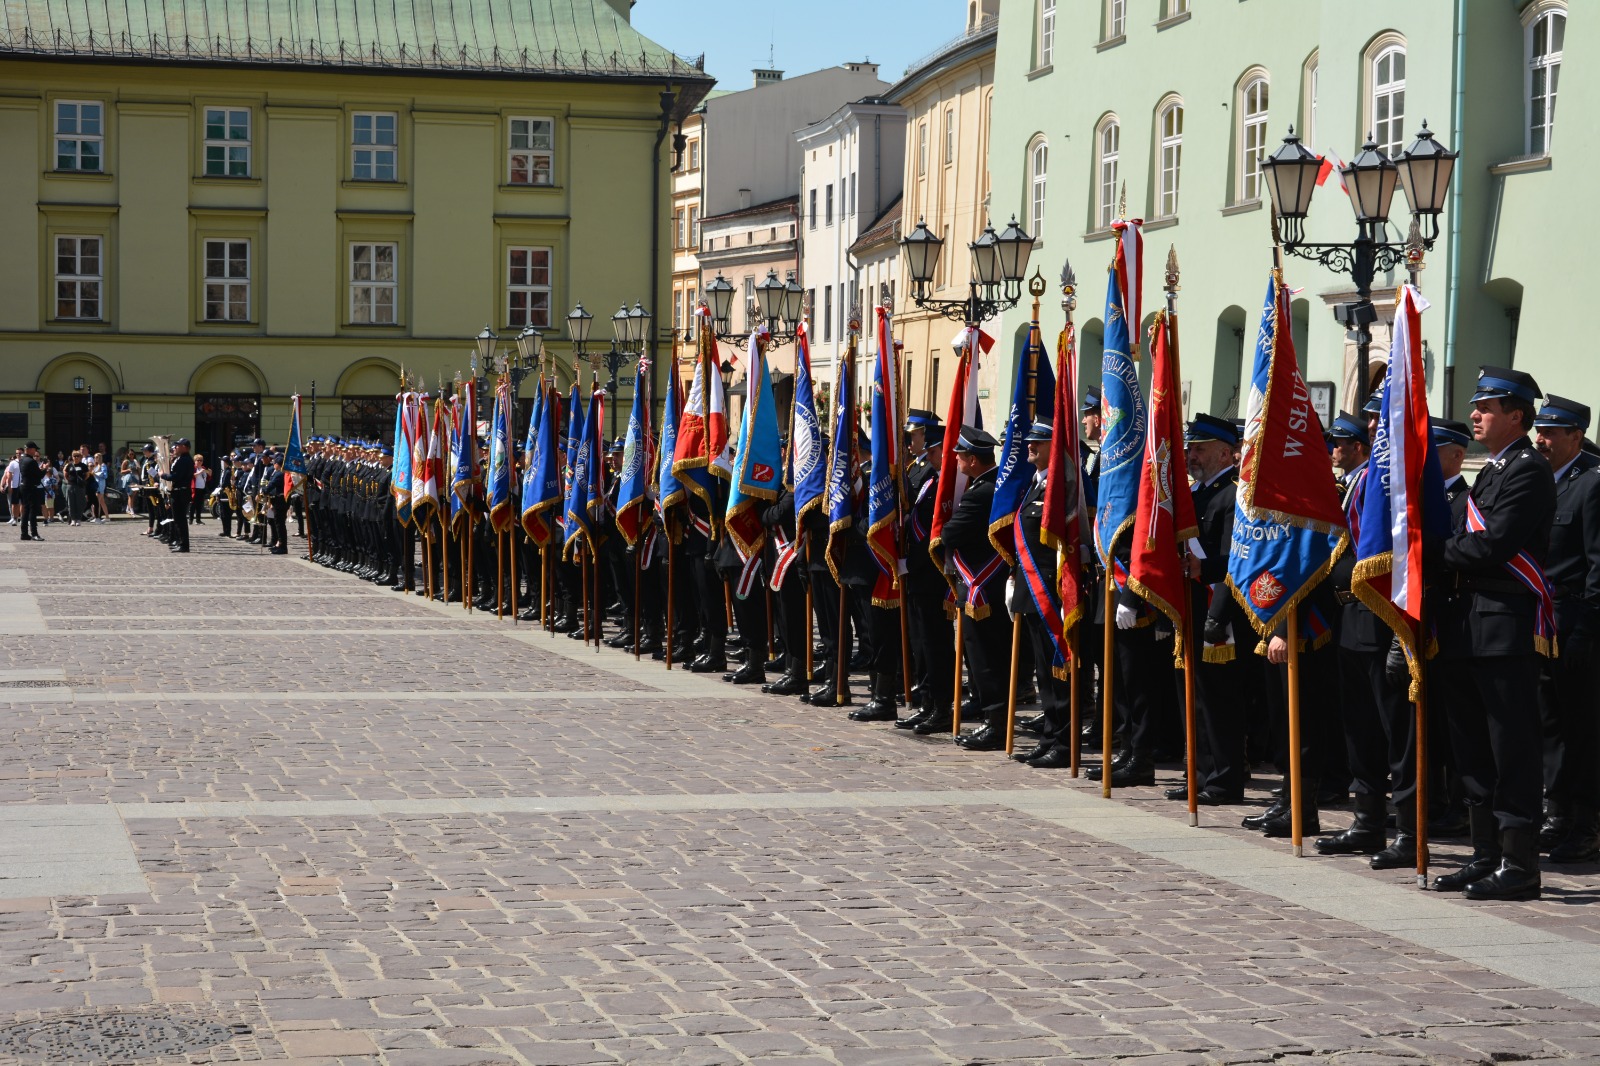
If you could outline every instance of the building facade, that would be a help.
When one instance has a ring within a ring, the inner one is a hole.
[[[317,432],[386,436],[401,371],[429,387],[466,371],[472,337],[488,322],[509,342],[526,324],[542,329],[567,373],[565,311],[581,299],[597,314],[625,300],[664,311],[671,280],[667,248],[671,125],[689,115],[709,88],[709,77],[633,31],[623,2],[556,0],[549,25],[524,16],[497,21],[491,40],[465,4],[421,29],[412,19],[360,22],[343,8],[314,20],[311,0],[154,0],[145,7],[94,5],[87,15],[56,1],[8,6],[0,30],[0,293],[0,448],[34,437],[55,451],[86,442],[120,447],[158,433],[189,435],[208,458],[256,434],[283,439],[291,393],[317,394]],[[588,52],[587,66],[561,59]]]
[[[905,110],[907,117],[900,229],[907,234],[921,221],[946,242],[928,296],[943,300],[966,298],[971,265],[967,245],[979,237],[993,214],[999,231],[1018,201],[1003,196],[1001,207],[991,207],[989,151],[995,79],[998,0],[983,0],[962,6],[966,19],[961,33],[912,66],[886,96]],[[937,411],[942,419],[947,410],[955,364],[950,345],[961,326],[935,312],[920,309],[913,303],[908,279],[897,292],[895,322],[907,370],[906,406]],[[988,398],[998,377],[991,357],[979,362],[979,394]]]
[[[860,313],[864,331],[868,326],[869,305],[876,297],[865,292],[859,264],[850,256],[850,248],[900,196],[905,146],[905,110],[879,97],[870,97],[842,105],[830,115],[795,132],[802,160],[799,176],[801,214],[800,281],[809,296],[813,373],[835,379],[838,360],[847,349],[848,322],[852,309]]]
[[[1259,162],[1293,127],[1313,152],[1352,159],[1369,134],[1391,156],[1407,148],[1425,120],[1440,142],[1463,153],[1420,284],[1432,306],[1422,318],[1430,407],[1462,417],[1479,364],[1510,365],[1533,372],[1545,388],[1593,401],[1593,375],[1577,370],[1558,309],[1581,304],[1580,227],[1561,226],[1554,212],[1577,202],[1580,165],[1556,167],[1556,155],[1589,151],[1556,133],[1555,90],[1559,74],[1563,115],[1581,114],[1594,85],[1585,67],[1561,71],[1566,47],[1583,56],[1597,29],[1580,21],[1569,35],[1562,0],[1506,0],[1488,3],[1422,0],[1400,6],[1369,0],[1263,0],[1217,5],[1175,0],[1024,0],[1006,6],[999,28],[996,93],[1001,97],[989,153],[996,200],[1026,204],[1025,226],[1040,237],[1034,260],[1052,279],[1069,258],[1080,280],[1078,320],[1084,378],[1098,375],[1105,269],[1113,253],[1111,224],[1126,188],[1126,214],[1146,219],[1147,262],[1159,264],[1175,246],[1183,273],[1179,300],[1190,410],[1236,416],[1244,406],[1240,382],[1252,352],[1271,259],[1270,211]],[[1299,292],[1293,303],[1294,335],[1307,380],[1348,409],[1358,388],[1356,344],[1331,310],[1356,298],[1349,276],[1291,257],[1284,276]],[[1336,179],[1316,193],[1305,229],[1308,241],[1351,241],[1356,222]],[[1372,294],[1380,315],[1371,351],[1373,374],[1381,372],[1400,272],[1377,277]],[[1013,360],[1028,316],[1019,306],[997,324]],[[1388,238],[1403,242],[1411,216],[1403,193],[1395,194]],[[1145,271],[1145,308],[1159,305],[1159,270]]]

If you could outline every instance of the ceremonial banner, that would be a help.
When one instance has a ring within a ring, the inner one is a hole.
[[[477,399],[476,380],[468,378],[459,391],[460,409],[454,440],[454,460],[450,486],[452,524],[470,519],[470,506],[479,478],[479,453],[477,443]]]
[[[776,499],[782,487],[782,449],[769,368],[757,334],[752,332],[748,347],[747,401],[743,410],[733,466],[734,473],[727,506],[725,526],[742,560],[748,561],[760,552],[766,536],[761,514],[765,504]]]
[[[438,503],[438,482],[431,478],[433,471],[429,460],[432,441],[429,420],[428,395],[424,393],[418,396],[413,435],[411,441],[411,490],[412,520],[419,532],[425,532]]]
[[[1137,367],[1137,347],[1132,334],[1138,325],[1127,318],[1128,283],[1136,286],[1142,272],[1137,265],[1142,256],[1138,221],[1112,223],[1119,234],[1107,297],[1102,368],[1102,408],[1104,412],[1095,536],[1100,561],[1119,587],[1125,587],[1127,575],[1112,553],[1118,538],[1133,524],[1136,514],[1147,425]]]
[[[651,397],[652,367],[648,356],[641,356],[635,378],[635,390],[626,433],[617,504],[616,523],[629,547],[637,547],[642,536],[650,529],[649,514],[649,489],[654,472],[653,435],[651,426],[652,404]]]
[[[396,396],[397,404],[393,446],[393,460],[391,468],[391,490],[395,499],[397,521],[403,526],[411,521],[411,411],[414,401],[411,393],[406,392]]]
[[[690,491],[700,496],[710,506],[714,500],[711,485],[704,476],[696,477],[691,471],[701,470],[720,477],[731,476],[731,463],[724,462],[723,457],[728,448],[729,431],[721,372],[716,360],[716,342],[709,323],[709,311],[703,307],[696,310],[698,342],[695,370],[678,427],[674,471]]]
[[[1328,572],[1349,541],[1319,420],[1299,373],[1290,329],[1289,296],[1279,271],[1272,272],[1260,321],[1246,419],[1234,531],[1230,547],[1228,585],[1261,636],[1270,634],[1290,607],[1300,602]],[[1270,509],[1262,501],[1301,503],[1302,511]],[[1314,634],[1303,623],[1301,640],[1327,640],[1329,633]]]
[[[791,461],[797,528],[810,510],[822,504],[826,493],[828,456],[820,430],[820,421],[816,406],[807,328],[803,320],[796,329],[796,361],[790,435]]]
[[[839,359],[834,392],[835,413],[829,458],[826,500],[829,534],[826,550],[826,558],[835,580],[842,582],[842,567],[844,563],[844,538],[837,535],[852,525],[854,513],[855,452],[857,428],[855,416],[852,372],[855,355],[855,338],[852,334],[846,355]]]
[[[1149,426],[1143,455],[1144,477],[1141,481],[1132,541],[1129,587],[1173,622],[1175,636],[1174,657],[1181,662],[1185,635],[1184,613],[1191,592],[1177,547],[1199,533],[1186,465],[1182,403],[1175,316],[1163,310],[1156,315],[1152,347],[1152,375]]]
[[[675,345],[672,361],[668,368],[663,420],[659,450],[657,509],[666,524],[668,509],[686,498],[687,490],[674,473],[676,448],[682,408],[682,388]],[[678,541],[669,523],[666,527],[673,543]]]
[[[1394,631],[1404,649],[1411,677],[1410,698],[1415,700],[1420,692],[1422,666],[1423,546],[1424,536],[1444,537],[1450,534],[1450,512],[1436,452],[1432,447],[1421,344],[1420,313],[1430,305],[1413,286],[1405,285],[1400,289],[1379,418],[1366,471],[1366,484],[1355,540],[1356,562],[1352,579],[1352,592]]]
[[[954,589],[953,568],[946,567],[942,530],[965,491],[967,479],[957,468],[954,449],[959,440],[961,427],[969,425],[982,428],[977,401],[977,361],[981,343],[981,331],[969,327],[960,336],[960,351],[945,424],[946,429],[940,453],[940,466],[929,538],[929,555]]]
[[[897,608],[900,604],[899,577],[907,571],[899,536],[900,437],[902,422],[899,409],[897,360],[889,326],[889,311],[879,305],[875,309],[877,346],[871,395],[870,426],[871,470],[867,491],[867,539],[879,571],[872,594],[873,605],[882,608]]]
[[[1053,420],[1055,379],[1048,357],[1043,349],[1038,323],[1034,320],[1017,361],[1011,401],[1006,422],[990,516],[989,539],[1009,564],[1017,562],[1011,529],[1017,512],[1038,471],[1028,460],[1026,438],[1034,422]]]
[[[603,469],[604,461],[600,432],[603,391],[596,389],[591,392],[589,406],[581,413],[577,449],[564,509],[566,522],[564,551],[569,555],[576,548],[594,549],[597,545],[593,527],[596,488],[600,493],[599,504],[604,505],[603,487],[597,467]]]
[[[291,422],[288,440],[285,450],[283,494],[287,497],[292,495],[303,486],[306,473],[306,467],[302,441],[301,418],[301,397],[297,394],[291,397]]]
[[[1052,447],[1048,466],[1041,527],[1041,541],[1058,551],[1059,569],[1057,588],[1061,629],[1064,639],[1070,636],[1083,614],[1085,607],[1079,579],[1086,552],[1082,539],[1088,527],[1086,504],[1081,484],[1079,425],[1077,414],[1076,382],[1078,370],[1074,328],[1069,320],[1058,336],[1056,391],[1053,413]]]
[[[553,381],[546,382],[541,375],[535,400],[534,434],[527,472],[523,482],[521,522],[525,531],[537,546],[542,549],[549,545],[554,532],[550,514],[561,506],[561,474],[562,456],[560,427],[561,399]]]
[[[515,520],[511,490],[510,402],[509,383],[503,379],[496,388],[493,416],[490,429],[490,455],[487,479],[489,515],[491,527],[497,534],[503,534],[511,528]]]

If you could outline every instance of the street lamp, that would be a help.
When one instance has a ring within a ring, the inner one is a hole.
[[[930,290],[944,242],[930,231],[923,218],[901,242],[912,281],[912,298],[918,307],[973,326],[1017,305],[1020,299],[1028,262],[1035,240],[1024,231],[1013,216],[1005,230],[997,235],[990,222],[976,241],[968,245],[971,261],[968,297],[957,300],[932,299]]]
[[[1439,234],[1438,222],[1458,154],[1439,144],[1425,122],[1413,143],[1394,161],[1379,148],[1370,134],[1361,151],[1340,171],[1357,221],[1357,237],[1351,242],[1305,242],[1304,225],[1323,160],[1302,146],[1292,127],[1278,150],[1261,159],[1261,168],[1278,222],[1283,251],[1352,277],[1359,297],[1355,303],[1334,306],[1335,318],[1356,336],[1359,362],[1358,405],[1364,405],[1370,390],[1369,359],[1372,326],[1378,318],[1370,293],[1375,274],[1406,263],[1415,285],[1423,254],[1432,248]],[[1413,214],[1407,241],[1398,244],[1383,239],[1396,186],[1404,187]],[[1448,401],[1451,382],[1445,382]]]
[[[618,375],[621,368],[632,358],[639,356],[649,335],[649,324],[653,316],[638,301],[630,311],[624,301],[618,312],[611,317],[612,335],[610,347],[603,357],[609,376],[606,388],[610,410],[610,437],[615,438],[617,430],[617,409]]]
[[[575,347],[574,355],[575,359],[583,358],[586,353],[586,345],[593,317],[591,313],[587,312],[580,301],[567,316],[568,335]]]

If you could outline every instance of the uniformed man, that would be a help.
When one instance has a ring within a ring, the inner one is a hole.
[[[1553,590],[1559,657],[1544,660],[1538,695],[1544,736],[1544,780],[1547,814],[1540,841],[1554,863],[1590,862],[1600,855],[1600,688],[1595,642],[1600,633],[1600,459],[1582,448],[1591,417],[1589,406],[1551,393],[1534,419],[1536,447],[1553,469],[1557,501],[1551,527],[1546,576]]]
[[[1467,836],[1469,827],[1459,774],[1450,744],[1448,718],[1443,713],[1428,714],[1428,831],[1430,839]],[[1441,467],[1446,498],[1451,510],[1450,529],[1464,529],[1469,485],[1461,472],[1467,448],[1472,439],[1470,428],[1463,422],[1435,417],[1430,419],[1432,442]],[[1400,663],[1394,663],[1395,649],[1391,648],[1391,672],[1404,665],[1402,654]],[[1438,668],[1434,660],[1427,665],[1431,675]]]
[[[988,538],[989,519],[997,475],[995,458],[996,438],[978,427],[962,426],[954,449],[959,472],[967,478],[966,489],[941,531],[943,548],[958,573],[957,602],[967,614],[962,625],[962,650],[979,727],[956,740],[969,750],[997,750],[1004,747],[1009,631],[1003,611],[1005,579],[1004,561]]]
[[[193,487],[194,461],[190,453],[190,440],[180,437],[172,443],[173,454],[168,473],[161,475],[161,479],[171,483],[169,507],[171,523],[170,530],[170,547],[173,552],[186,553],[190,551],[188,523]]]
[[[1544,574],[1556,496],[1550,465],[1528,438],[1540,390],[1531,375],[1508,368],[1482,367],[1471,402],[1473,435],[1490,453],[1471,490],[1466,527],[1433,547],[1443,580],[1452,587],[1438,611],[1440,657],[1447,662],[1445,699],[1469,810],[1474,857],[1463,869],[1434,879],[1434,887],[1485,900],[1525,900],[1539,897],[1538,832],[1541,820],[1542,756],[1540,735],[1528,722],[1527,701],[1537,689],[1541,655],[1553,655],[1556,635]]]
[[[909,637],[913,655],[913,703],[919,711],[897,721],[895,726],[922,735],[949,732],[953,725],[954,677],[953,671],[954,637],[952,621],[945,609],[951,588],[929,553],[929,541],[936,504],[944,430],[941,420],[930,411],[912,410],[907,414],[906,439],[909,461],[906,468],[905,539],[908,571],[904,591]]]

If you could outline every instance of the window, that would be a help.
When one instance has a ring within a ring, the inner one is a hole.
[[[352,138],[352,177],[359,181],[379,181],[392,182],[397,180],[397,115],[393,112],[358,112],[353,115]]]
[[[1106,30],[1103,40],[1108,41],[1119,39],[1125,35],[1127,0],[1106,0],[1106,17],[1105,22]]]
[[[97,102],[59,101],[56,105],[56,169],[62,171],[103,172],[103,105]]]
[[[854,216],[856,212],[856,185],[855,174],[853,173],[848,176],[848,187],[849,191],[848,200],[848,209],[850,216]]]
[[[393,243],[351,243],[350,288],[350,315],[352,324],[392,324],[396,323],[397,254],[398,246]]]
[[[1187,13],[1189,9],[1189,0],[1166,0],[1166,12],[1165,17],[1170,19]]]
[[[205,108],[204,174],[208,176],[249,177],[251,170],[250,110],[246,108]]]
[[[1405,65],[1406,55],[1403,45],[1392,45],[1379,52],[1372,62],[1371,131],[1378,148],[1391,158],[1397,156],[1404,148]]]
[[[685,214],[684,210],[680,209],[674,212],[674,249],[682,249],[686,247],[686,237]]]
[[[1528,29],[1529,53],[1528,94],[1528,134],[1527,149],[1530,154],[1542,155],[1550,153],[1558,83],[1563,51],[1566,13],[1559,9],[1544,9],[1534,20]]]
[[[551,290],[550,279],[551,249],[536,247],[512,247],[508,251],[507,290],[507,326],[514,328],[526,327],[549,328]]]
[[[945,111],[945,143],[944,162],[946,166],[954,163],[956,141],[955,134],[955,110],[951,108]]]
[[[250,322],[250,281],[251,265],[250,244],[248,240],[209,239],[204,241],[204,320],[210,322]]]
[[[834,219],[834,185],[830,183],[826,186],[825,195],[825,226],[832,226]]]
[[[688,157],[689,159],[688,168],[691,172],[700,169],[700,143],[698,139],[691,139],[688,144]]]
[[[809,219],[808,228],[814,230],[817,228],[817,190],[813,187],[809,192]]]
[[[672,326],[675,331],[682,328],[683,317],[683,305],[684,293],[681,289],[674,292],[672,299]]]
[[[1042,238],[1045,215],[1045,206],[1047,179],[1048,143],[1041,137],[1036,138],[1029,151],[1029,173],[1030,207],[1029,222],[1032,234],[1036,241]]]
[[[554,124],[552,118],[514,117],[509,120],[508,149],[508,183],[514,185],[553,186],[553,162]]]
[[[919,123],[918,130],[918,140],[917,174],[920,178],[925,175],[927,166],[928,148],[928,142],[927,123]]]
[[[1242,202],[1259,200],[1262,193],[1260,161],[1266,146],[1268,104],[1269,96],[1267,78],[1256,74],[1246,81],[1240,92],[1240,127],[1238,132],[1240,152],[1238,198]]]
[[[698,205],[688,207],[688,216],[691,242],[691,246],[698,251],[701,239],[700,217],[699,213],[700,209]]]
[[[1116,218],[1119,169],[1120,127],[1116,119],[1112,117],[1103,121],[1097,135],[1098,162],[1097,169],[1097,227],[1103,229],[1108,228]]]
[[[755,295],[755,280],[753,276],[746,276],[743,280],[744,330],[753,330],[757,324],[757,307]]]
[[[1182,104],[1174,101],[1160,111],[1158,123],[1158,144],[1159,172],[1157,218],[1171,218],[1177,216],[1184,113]]]
[[[824,340],[829,342],[832,338],[833,304],[833,286],[824,286],[824,305],[823,320]]]
[[[1055,27],[1056,0],[1040,0],[1040,20],[1038,37],[1039,45],[1037,67],[1050,66],[1053,62]]]
[[[102,239],[97,236],[57,236],[56,241],[56,319],[101,320]]]
[[[1306,103],[1305,119],[1303,124],[1304,134],[1302,141],[1313,152],[1317,151],[1319,68],[1319,53],[1313,52],[1305,67],[1305,86],[1304,91]]]

